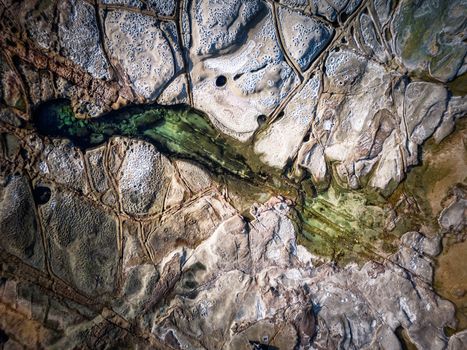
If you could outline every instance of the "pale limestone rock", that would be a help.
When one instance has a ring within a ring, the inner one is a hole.
[[[193,62],[190,72],[193,95],[193,103],[195,107],[204,111],[219,130],[241,141],[249,139],[258,127],[263,116],[268,116],[288,94],[297,82],[297,77],[294,71],[286,62],[277,38],[270,6],[256,1],[250,1],[243,4],[239,1],[232,1],[228,8],[208,7],[209,1],[199,1],[194,5],[195,17],[191,22],[191,33],[194,41],[190,47],[190,57]],[[225,18],[230,11],[242,13],[238,21],[233,25]],[[228,52],[219,57],[220,49]],[[216,15],[223,17],[212,17]]]
[[[454,188],[454,197],[451,203],[443,209],[439,216],[438,222],[443,232],[449,232],[447,231],[462,233],[464,228],[467,224],[467,201],[465,191],[459,188]]]
[[[447,350],[461,350],[466,348],[467,346],[467,330],[464,330],[453,335],[449,340]]]
[[[143,229],[147,234],[147,241],[146,245],[153,261],[157,264],[161,262],[165,256],[178,247],[183,246],[191,248],[197,245],[212,233],[220,222],[234,215],[235,211],[222,197],[213,192],[212,195],[208,194],[191,202],[174,212],[169,212],[164,214],[159,223],[148,222],[143,225]]]
[[[58,33],[60,49],[65,56],[71,59],[94,77],[100,79],[109,79],[111,76],[109,65],[105,57],[102,47],[101,37],[99,33],[95,10],[93,6],[85,2],[74,0],[67,0],[59,3],[58,8],[59,14]]]
[[[436,142],[439,143],[446,137],[454,131],[456,122],[459,119],[467,116],[467,98],[464,96],[451,96],[448,102],[447,109],[443,115],[443,119],[433,135]]]
[[[289,54],[295,61],[302,71],[307,70],[312,62],[314,61],[331,40],[334,31],[331,26],[315,18],[303,15],[299,12],[288,9],[280,6],[278,10],[278,15],[280,27],[284,40],[284,44]]]
[[[123,69],[123,73],[136,93],[149,100],[155,100],[165,86],[181,69],[179,65],[181,59],[176,40],[174,40],[174,24],[161,24],[152,17],[122,10],[112,10],[105,14],[105,26],[106,42],[109,52],[116,65]]]
[[[366,14],[360,14],[360,28],[361,36],[365,45],[364,50],[368,52],[368,54],[374,56],[379,62],[384,63],[388,62],[389,57],[386,52],[384,45],[377,31],[376,26],[371,17]]]
[[[325,1],[319,0],[310,0],[310,8],[312,13],[326,18],[328,20],[333,22],[337,21],[340,14],[340,21],[345,23],[345,19],[354,12],[361,2],[361,0],[329,0]]]
[[[210,176],[206,170],[199,166],[191,162],[182,160],[178,160],[174,162],[181,177],[186,184],[193,193],[197,193],[210,187],[212,183]]]
[[[141,8],[143,7],[143,2],[142,2],[139,0],[101,0],[99,1],[103,4],[110,5],[117,5],[130,7]]]
[[[271,166],[283,169],[288,161],[293,159],[297,153],[305,135],[310,127],[311,122],[314,116],[320,89],[320,81],[318,77],[314,75],[291,100],[278,120],[274,121],[263,134],[259,135],[258,139],[255,143],[255,152],[262,155],[262,161]]]
[[[99,146],[99,147],[86,151],[85,155],[84,155],[89,176],[89,182],[94,191],[98,193],[103,193],[109,189],[109,183],[107,177],[106,171],[105,156],[106,146]]]
[[[44,224],[48,249],[48,257],[53,273],[87,295],[97,296],[114,291],[115,286],[115,280],[119,255],[117,245],[117,223],[115,217],[98,208],[94,207],[91,202],[75,196],[65,191],[53,191],[50,200],[39,208],[41,219]]]
[[[316,184],[322,184],[327,182],[328,174],[328,170],[325,158],[323,146],[318,142],[314,140],[304,143],[302,146],[297,157],[297,163],[299,167],[303,167],[311,174],[313,182]]]
[[[400,118],[394,109],[392,96],[385,97],[385,91],[391,88],[392,76],[380,65],[370,61],[366,62],[363,57],[352,52],[343,50],[331,53],[326,61],[326,77],[324,85],[325,94],[321,95],[316,117],[313,123],[312,132],[313,138],[320,141],[323,145],[326,159],[331,162],[336,161],[337,177],[342,183],[346,183],[352,188],[358,188],[360,184],[360,178],[368,175],[379,157],[384,157],[386,153],[394,149],[387,146],[392,138],[402,138],[397,128]],[[371,90],[371,94],[366,93]]]
[[[67,187],[87,193],[89,192],[89,187],[84,170],[84,158],[82,153],[78,148],[73,146],[69,141],[61,140],[56,140],[54,143],[46,146],[44,152],[44,162],[47,167],[47,178]]]
[[[175,14],[176,7],[179,5],[179,2],[175,0],[147,0],[148,7],[159,15],[164,16],[171,16]]]
[[[220,344],[228,344],[227,349],[250,349],[252,342],[293,349],[297,343],[299,348],[369,348],[398,345],[395,329],[400,326],[406,329],[411,340],[421,348],[431,347],[437,349],[443,349],[448,342],[441,329],[446,325],[452,325],[454,310],[451,304],[437,297],[414,268],[429,256],[412,260],[425,252],[437,254],[436,243],[415,232],[408,233],[402,239],[405,244],[398,253],[382,264],[370,261],[361,268],[353,264],[340,269],[327,262],[315,268],[307,254],[298,254],[301,247],[296,245],[294,227],[288,217],[291,209],[278,199],[263,207],[254,221],[248,224],[240,216],[234,216],[220,224],[213,234],[194,250],[183,265],[179,282],[174,287],[175,295],[168,308],[156,318],[152,332],[167,341],[169,334],[172,343],[191,348],[219,348]],[[432,267],[419,265],[428,271]]]
[[[158,152],[152,144],[142,141],[131,141],[120,138],[121,142],[129,142],[125,147],[123,159],[119,171],[116,175],[116,180],[118,184],[118,190],[121,198],[123,211],[130,214],[139,215],[151,214],[161,212],[163,208],[169,182],[174,173],[174,169],[170,162],[165,156]]]
[[[182,73],[172,81],[163,91],[158,98],[157,101],[158,104],[165,105],[188,104],[188,98],[186,77]]]

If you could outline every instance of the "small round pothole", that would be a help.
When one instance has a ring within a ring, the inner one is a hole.
[[[217,77],[215,83],[217,87],[221,87],[225,86],[226,82],[227,84],[227,78],[223,75],[221,75]]]
[[[46,204],[50,199],[51,195],[51,191],[49,187],[43,186],[38,186],[34,188],[33,193],[34,198],[37,204],[42,205],[42,204]]]
[[[265,115],[260,115],[257,117],[257,121],[259,126],[263,125],[266,121],[266,119],[267,119]]]

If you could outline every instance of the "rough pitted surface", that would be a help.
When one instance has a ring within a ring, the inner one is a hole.
[[[113,10],[105,13],[105,29],[106,41],[111,59],[115,61],[116,66],[121,68],[125,80],[129,82],[136,93],[149,100],[155,100],[165,86],[179,71],[179,55],[176,34],[170,25],[165,26],[154,18],[137,13],[120,10]],[[175,39],[170,35],[175,34]]]
[[[265,349],[438,349],[459,350],[467,348],[466,157],[466,5],[465,0],[184,0],[14,1],[0,1],[0,348],[9,349]]]
[[[196,15],[191,22],[192,43],[190,49],[193,65],[191,73],[193,103],[195,107],[207,113],[213,123],[223,132],[241,141],[248,140],[259,126],[258,116],[271,114],[297,83],[297,76],[286,60],[281,48],[273,17],[271,6],[260,1],[249,1],[244,4],[240,1],[231,1],[231,7],[225,9],[219,4],[215,8],[209,7],[207,2],[198,1],[194,6]],[[226,81],[220,85],[218,80],[222,76]],[[217,16],[217,11],[222,15],[221,19],[226,18],[223,22]],[[208,21],[206,27],[210,30],[207,34],[203,24]],[[220,56],[221,50],[227,52]]]
[[[58,24],[59,28],[58,34],[64,56],[68,57],[84,68],[94,77],[100,79],[108,79],[110,76],[109,65],[104,54],[95,15],[95,10],[93,6],[79,1],[64,1],[59,6],[59,12],[61,16]]]
[[[284,44],[290,55],[296,62],[302,71],[306,70],[312,62],[327,45],[331,39],[333,32],[332,27],[325,23],[321,22],[316,18],[305,16],[299,12],[288,10],[290,9],[279,7],[279,20],[281,27],[281,31],[284,38]]]

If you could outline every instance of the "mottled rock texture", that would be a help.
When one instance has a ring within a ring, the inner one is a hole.
[[[467,55],[466,0],[76,0],[0,1],[0,349],[433,349],[461,350],[467,348],[466,210],[466,171]],[[79,140],[88,120],[128,105],[140,104],[187,105],[204,114],[214,132],[195,122],[178,125],[176,114],[163,136],[173,142],[171,152],[138,126],[122,120],[117,136],[109,123],[93,134],[93,148],[38,130],[35,116],[43,105],[69,101],[72,109],[60,110],[62,126],[76,126],[75,135]],[[203,162],[203,154],[214,152],[216,162]],[[243,165],[236,173],[232,164]]]

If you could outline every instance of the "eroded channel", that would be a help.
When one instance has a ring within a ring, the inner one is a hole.
[[[203,114],[186,106],[164,107],[155,105],[129,106],[94,119],[79,119],[74,116],[69,100],[62,99],[47,102],[38,107],[34,114],[32,127],[45,137],[68,139],[84,151],[97,146],[116,136],[142,139],[152,143],[162,153],[171,158],[188,159],[207,168],[216,182],[241,198],[241,202],[233,203],[244,216],[248,216],[248,208],[255,202],[273,195],[281,195],[291,200],[296,210],[293,218],[301,233],[298,241],[315,254],[331,258],[342,263],[372,259],[383,259],[386,255],[395,251],[394,240],[408,230],[417,228],[423,219],[416,215],[401,215],[396,224],[388,223],[388,218],[397,214],[397,210],[406,211],[408,204],[392,197],[386,198],[375,192],[367,189],[359,191],[347,190],[332,182],[328,190],[318,193],[308,177],[295,177],[286,171],[282,173],[263,164],[254,152],[251,144],[238,142],[218,132]]]

